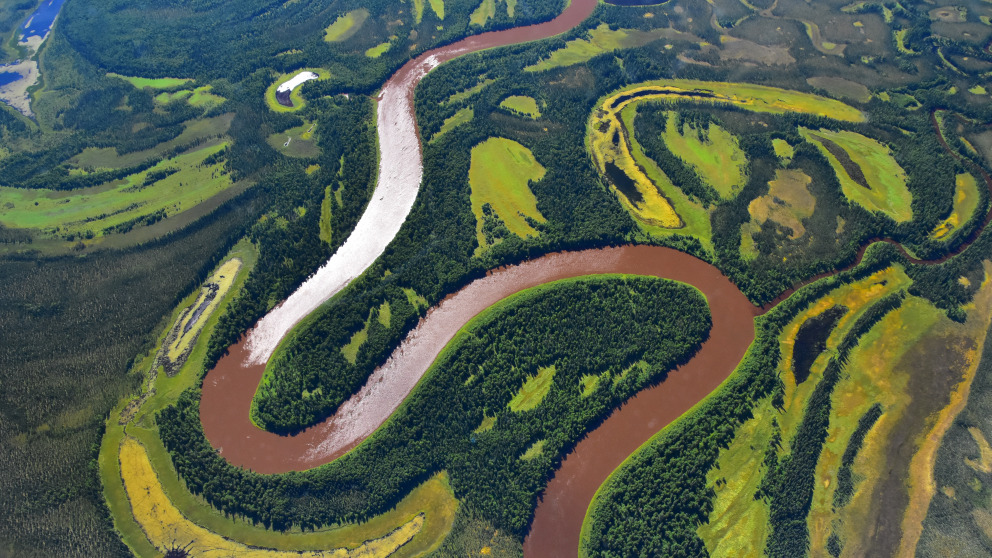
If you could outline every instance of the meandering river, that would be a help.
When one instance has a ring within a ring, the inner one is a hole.
[[[276,435],[256,428],[249,420],[251,402],[270,356],[287,331],[370,267],[396,235],[414,204],[422,177],[422,155],[413,106],[414,89],[424,75],[439,64],[470,52],[549,37],[569,30],[586,18],[597,5],[597,0],[573,0],[560,16],[547,23],[478,35],[426,53],[407,63],[387,81],[378,98],[379,179],[373,197],[353,233],[337,252],[286,301],[263,318],[241,343],[233,347],[204,380],[200,411],[206,437],[230,463],[264,473],[304,470],[329,462],[354,447],[381,425],[403,402],[443,348],[464,324],[497,301],[524,289],[563,278],[606,273],[629,273],[667,278],[693,285],[706,295],[714,321],[709,338],[690,362],[669,374],[665,382],[637,394],[590,433],[567,456],[546,489],[523,549],[528,557],[577,556],[582,519],[597,488],[621,462],[647,440],[719,386],[737,366],[754,337],[754,317],[760,312],[717,268],[684,253],[661,247],[633,246],[551,254],[514,266],[498,269],[449,296],[430,311],[358,393],[342,405],[335,415],[293,437]],[[982,176],[992,190],[992,179]]]

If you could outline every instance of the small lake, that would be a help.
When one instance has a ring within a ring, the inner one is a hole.
[[[0,88],[1,88],[20,79],[21,79],[21,75],[14,72],[0,71]]]
[[[32,36],[45,37],[50,30],[65,0],[47,0],[42,3],[21,27],[21,41]]]

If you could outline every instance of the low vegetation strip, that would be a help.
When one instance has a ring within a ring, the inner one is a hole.
[[[135,519],[155,548],[163,552],[178,547],[186,549],[191,556],[236,556],[281,558],[300,557],[322,557],[349,558],[354,557],[385,558],[413,539],[424,525],[424,515],[419,514],[394,530],[377,539],[362,542],[353,548],[335,548],[311,551],[281,550],[260,548],[230,540],[189,521],[172,503],[164,492],[143,445],[134,438],[126,435],[120,447],[120,471]]]
[[[695,170],[702,180],[715,189],[724,200],[734,198],[746,182],[748,162],[745,154],[741,149],[736,137],[711,121],[695,122],[684,120],[680,113],[673,111],[668,113],[667,123],[663,136],[668,148]]]
[[[954,200],[951,213],[935,227],[930,236],[937,240],[946,241],[952,238],[954,231],[959,229],[975,217],[980,204],[981,197],[975,177],[969,173],[956,174]]]
[[[369,16],[369,11],[364,8],[354,10],[350,11],[338,17],[331,25],[326,28],[324,36],[324,40],[328,42],[342,42],[352,37],[361,27]]]
[[[500,107],[508,110],[513,113],[534,119],[541,118],[541,113],[536,100],[528,96],[514,95],[506,98],[500,103]]]

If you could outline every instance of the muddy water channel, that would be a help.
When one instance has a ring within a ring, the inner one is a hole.
[[[572,0],[567,8],[553,20],[540,24],[477,35],[425,53],[407,63],[386,82],[378,96],[377,123],[378,144],[381,154],[376,189],[363,215],[348,239],[324,265],[281,305],[262,318],[247,338],[244,354],[252,365],[266,363],[280,341],[291,328],[366,270],[381,254],[399,231],[415,201],[423,175],[422,154],[415,118],[413,98],[416,86],[428,71],[445,62],[466,54],[490,48],[536,40],[556,35],[572,29],[592,13],[598,0]]]

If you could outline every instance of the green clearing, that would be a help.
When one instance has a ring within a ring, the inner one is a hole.
[[[164,160],[147,170],[98,187],[70,191],[34,190],[0,187],[0,223],[7,227],[39,229],[49,234],[66,237],[83,236],[90,238],[112,232],[127,232],[104,229],[127,228],[139,225],[135,220],[154,215],[171,216],[187,210],[230,187],[232,183],[222,161],[206,164],[205,160],[220,153],[228,146],[225,142]]]
[[[332,233],[331,224],[333,197],[334,193],[331,185],[325,186],[324,197],[321,204],[321,213],[319,223],[319,236],[322,241],[330,246],[332,239]]]
[[[776,138],[772,140],[774,152],[781,162],[782,166],[788,166],[794,155],[794,148],[789,142],[783,139]]]
[[[484,26],[488,20],[495,17],[496,9],[496,0],[482,0],[480,4],[473,12],[470,17],[470,23],[479,26]]]
[[[316,123],[305,121],[302,125],[269,136],[266,141],[272,148],[287,156],[301,158],[314,158],[319,156],[321,152],[315,137]]]
[[[930,236],[937,240],[948,240],[955,231],[974,217],[981,199],[976,179],[971,173],[964,173],[956,175],[956,183],[953,206],[951,214],[934,228]]]
[[[516,114],[528,117],[532,119],[540,118],[541,114],[536,100],[528,96],[513,95],[503,100],[499,106]]]
[[[495,426],[496,418],[484,415],[483,419],[480,424],[472,433],[479,433],[486,432],[490,430]]]
[[[467,89],[457,92],[453,94],[440,104],[443,106],[463,101],[482,91],[486,87],[496,81],[495,79],[482,79],[475,85]]]
[[[808,188],[813,179],[800,170],[792,169],[777,169],[775,179],[769,181],[769,192],[751,201],[748,208],[751,220],[741,225],[741,238],[740,253],[745,260],[753,260],[759,255],[754,242],[754,235],[760,232],[762,224],[770,220],[789,230],[788,238],[795,241],[806,234],[804,220],[812,216],[817,201]]]
[[[893,157],[888,147],[872,139],[850,131],[832,131],[824,129],[815,132],[805,128],[799,128],[804,138],[814,144],[829,161],[835,172],[845,195],[849,200],[860,205],[870,212],[883,213],[897,222],[906,222],[912,219],[912,197],[906,185],[906,174]],[[851,163],[861,170],[869,189],[858,183],[847,168]],[[832,152],[827,142],[831,142],[843,150],[851,160],[845,164]]]
[[[172,140],[165,142],[146,150],[120,155],[115,147],[99,148],[90,147],[85,149],[77,155],[69,159],[68,163],[78,168],[91,170],[124,168],[137,165],[153,158],[158,158],[178,147],[210,138],[219,137],[228,131],[235,113],[228,113],[214,117],[187,121],[181,134]]]
[[[484,231],[485,217],[482,208],[488,204],[511,232],[522,238],[539,234],[528,221],[528,217],[540,223],[546,221],[537,208],[537,200],[529,186],[530,181],[539,181],[545,175],[545,169],[536,160],[530,150],[515,141],[503,138],[490,138],[472,148],[469,175],[472,210],[476,217],[479,250],[484,250],[487,245]]]
[[[463,107],[457,111],[450,117],[445,120],[438,132],[433,135],[429,141],[430,142],[434,142],[442,136],[453,129],[463,124],[470,122],[474,117],[474,110],[470,107]]]
[[[426,309],[429,305],[425,297],[418,294],[413,288],[402,288],[403,291],[407,299],[412,306],[417,309]]]
[[[353,36],[361,27],[369,16],[369,11],[363,7],[349,12],[340,16],[330,25],[325,29],[324,40],[327,42],[341,42],[346,40]]]
[[[633,29],[623,29],[611,30],[607,23],[603,23],[588,32],[588,38],[575,39],[567,42],[565,47],[552,52],[549,57],[525,68],[529,72],[537,72],[559,67],[569,66],[585,62],[601,54],[624,48],[630,48],[645,45],[655,40],[667,37],[672,34],[670,29],[656,29],[649,31],[645,31]]]
[[[306,86],[306,83],[297,86],[292,92],[290,96],[293,107],[288,107],[280,104],[276,99],[276,89],[283,83],[291,79],[301,72],[308,71],[312,72],[318,75],[318,80],[324,80],[330,78],[331,74],[328,70],[321,68],[302,68],[291,72],[285,73],[277,77],[267,89],[265,93],[265,101],[270,110],[277,112],[294,112],[299,110],[306,105],[301,93],[301,89]]]
[[[211,93],[212,88],[211,84],[190,90],[186,89],[172,92],[164,92],[160,93],[154,97],[154,101],[160,105],[164,105],[181,100],[185,100],[190,106],[207,109],[221,104],[227,100],[224,97]]]
[[[673,111],[667,114],[667,123],[663,138],[670,151],[680,158],[695,170],[702,180],[714,188],[724,200],[734,198],[746,182],[747,157],[740,147],[736,137],[714,123],[709,123],[706,129],[693,127],[689,122],[685,122],[679,130],[678,114]]]
[[[531,410],[537,407],[544,399],[551,389],[556,370],[556,367],[554,365],[547,367],[539,368],[536,375],[528,377],[520,389],[514,396],[508,404],[509,411],[520,412]]]
[[[107,76],[122,79],[130,83],[137,88],[166,89],[173,89],[184,85],[194,80],[187,78],[153,78],[131,77],[121,75],[113,73],[107,73]]]
[[[375,46],[370,48],[365,51],[365,56],[369,58],[374,59],[379,57],[385,53],[392,47],[392,41],[387,41]]]
[[[439,20],[443,21],[445,17],[445,7],[444,0],[429,0],[430,6],[437,16]]]
[[[524,461],[528,461],[534,459],[543,455],[543,449],[546,441],[542,439],[535,442],[521,455],[519,459]]]
[[[351,364],[355,364],[359,350],[364,343],[368,338],[368,332],[373,316],[377,315],[380,323],[388,328],[391,317],[391,309],[387,300],[381,304],[378,308],[371,311],[362,328],[353,335],[348,344],[342,347],[341,350],[345,357]]]
[[[582,376],[580,379],[580,386],[581,396],[584,398],[595,392],[599,385],[600,381],[604,375],[591,375],[587,374]]]

